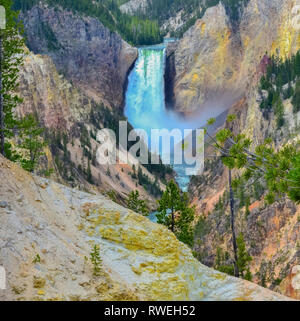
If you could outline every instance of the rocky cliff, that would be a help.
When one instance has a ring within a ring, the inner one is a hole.
[[[75,122],[89,122],[90,113],[93,105],[95,105],[92,99],[74,86],[61,74],[59,74],[53,61],[49,56],[37,54],[27,51],[25,56],[24,63],[20,73],[19,92],[23,99],[22,104],[18,107],[20,114],[32,113],[37,114],[42,125],[46,128],[53,129],[59,131],[66,131],[70,132]]]
[[[131,15],[137,12],[147,13],[146,12],[146,11],[149,5],[149,1],[147,0],[131,0],[127,2],[120,6],[120,10],[123,12]]]
[[[4,198],[0,210],[5,238],[1,245],[1,257],[9,257],[7,268],[13,271],[9,276],[9,291],[4,299],[142,299],[271,299],[280,297],[265,290],[212,271],[193,260],[189,251],[164,229],[117,206],[101,196],[91,196],[24,173],[15,166],[3,160],[1,173],[12,185],[1,186],[1,194]],[[60,175],[57,179],[61,182],[97,193],[114,190],[124,198],[130,189],[138,189],[144,198],[151,198],[142,185],[133,179],[131,166],[100,166],[94,161],[98,144],[95,138],[97,130],[117,121],[119,116],[117,109],[121,106],[126,75],[136,56],[136,51],[92,18],[78,16],[70,12],[38,6],[23,14],[29,47],[37,54],[28,51],[21,74],[20,91],[24,101],[18,110],[22,114],[34,112],[47,131],[51,153],[47,153],[47,169],[55,168]],[[274,116],[265,120],[259,107],[260,99],[257,90],[257,82],[265,67],[265,52],[276,53],[283,57],[288,56],[299,48],[297,22],[299,5],[298,1],[260,1],[250,0],[237,25],[233,23],[221,4],[209,10],[174,48],[168,48],[166,78],[169,101],[175,103],[175,109],[187,113],[210,110],[212,116],[235,103],[231,110],[239,116],[233,126],[236,132],[242,131],[258,143],[271,134],[277,146],[298,136],[296,118],[292,111],[291,100],[284,101],[286,126],[278,132]],[[255,281],[292,297],[299,298],[298,280],[299,276],[299,208],[289,202],[281,201],[270,207],[259,197],[250,207],[250,213],[245,217],[245,207],[239,208],[237,231],[244,233],[247,246],[253,258],[251,269]],[[201,262],[214,266],[217,248],[230,251],[230,234],[226,209],[217,205],[227,189],[227,174],[222,165],[213,163],[208,168],[204,176],[190,188],[200,215],[205,217],[206,223],[199,226],[195,248]],[[99,279],[93,278],[90,263],[85,260],[91,250],[90,241],[99,241],[103,250],[104,269]],[[153,241],[162,250],[156,253],[152,246]],[[154,182],[155,178],[143,168],[144,173]],[[67,271],[73,271],[75,276],[71,278]],[[21,236],[16,242],[15,235]]]
[[[300,207],[286,199],[279,200],[273,205],[267,205],[263,198],[267,187],[256,181],[252,184],[245,182],[242,187],[235,192],[236,234],[242,232],[245,239],[247,249],[252,258],[250,266],[254,281],[265,286],[295,298],[300,299],[298,267],[300,263],[299,238],[300,222],[299,218]],[[207,161],[205,173],[191,181],[190,191],[200,214],[196,224],[195,241],[195,250],[200,261],[210,266],[216,266],[218,258],[218,251],[222,259],[224,265],[231,264],[232,243],[229,210],[228,189],[228,172],[219,159]],[[284,116],[284,125],[279,130],[276,121],[276,117],[272,110],[266,119],[260,108],[261,97],[255,84],[245,92],[245,96],[230,109],[230,113],[236,114],[238,119],[232,124],[223,125],[238,133],[246,134],[253,141],[254,145],[262,143],[266,137],[271,137],[276,147],[280,148],[283,144],[296,142],[299,138],[299,128],[296,124],[300,114],[294,113],[290,98],[283,100]],[[263,70],[265,58],[258,69]],[[207,153],[214,153],[208,149]],[[235,175],[241,174],[235,171]]]
[[[76,14],[59,8],[54,8],[40,4],[39,6],[35,6],[30,10],[22,13],[21,18],[24,24],[27,46],[36,54],[43,54],[51,57],[59,73],[63,74],[70,81],[84,92],[95,100],[104,102],[107,105],[116,108],[122,107],[124,92],[124,87],[126,83],[128,71],[137,57],[137,49],[130,46],[116,33],[112,32],[103,26],[98,19]]]
[[[222,274],[204,266],[197,261],[187,247],[178,241],[172,233],[162,226],[152,223],[147,219],[117,205],[99,194],[88,194],[27,173],[14,164],[0,157],[0,178],[7,183],[0,185],[0,263],[7,271],[7,289],[0,292],[0,300],[176,300],[286,300],[287,298],[251,283]],[[90,260],[90,254],[94,245],[98,245],[102,262],[98,276],[93,275],[93,266]]]
[[[264,286],[296,299],[300,298],[300,289],[298,268],[300,264],[300,233],[300,207],[289,200],[285,199],[278,200],[274,205],[268,205],[264,199],[266,188],[263,183],[256,180],[253,184],[246,182],[235,193],[236,234],[243,233],[247,250],[252,258],[250,269],[253,277],[253,281]],[[199,216],[196,220],[195,229],[195,243],[194,250],[199,260],[210,267],[220,265],[232,265],[232,240],[228,192],[228,170],[222,165],[221,160],[217,159],[213,161],[207,160],[204,174],[193,179],[190,185],[190,191]],[[252,139],[255,144],[262,143],[266,137],[272,137],[276,146],[280,146],[285,143],[292,143],[299,138],[299,128],[295,127],[299,115],[293,114],[290,99],[284,101],[285,125],[279,131],[276,125],[276,120],[272,112],[266,121],[259,107],[260,100],[257,91],[253,90],[247,97],[243,99],[230,110],[238,116],[234,124],[229,127],[236,132],[242,132]],[[208,154],[213,151],[206,150]],[[235,175],[241,174],[235,171]]]
[[[222,3],[214,7],[207,9],[205,15],[192,28],[188,30],[180,41],[175,53],[174,94],[174,108],[186,113],[209,110],[213,107],[217,113],[229,107],[240,98],[251,83],[257,81],[256,74],[260,62],[266,52],[270,54],[277,54],[282,58],[290,55],[299,49],[299,35],[300,27],[298,23],[300,2],[295,0],[282,1],[278,0],[271,1],[265,0],[261,1],[255,0],[250,0],[236,21],[232,21],[232,17],[228,15]]]
[[[169,37],[170,35],[177,36],[182,34],[195,22],[196,18],[202,16],[207,6],[215,5],[218,1],[194,0],[182,1],[171,1],[149,0],[130,0],[120,6],[120,10],[125,13],[132,15],[142,15],[153,20],[158,21],[159,26],[163,34]]]

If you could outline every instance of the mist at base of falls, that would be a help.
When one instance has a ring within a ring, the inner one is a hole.
[[[181,116],[170,109],[166,109],[165,102],[165,81],[164,77],[166,58],[166,50],[165,45],[152,46],[139,48],[139,55],[134,67],[129,76],[128,81],[128,86],[126,94],[125,115],[130,123],[136,130],[141,129],[145,130],[150,138],[152,129],[166,129],[170,131],[174,129],[178,129],[182,131],[182,136],[184,137],[183,133],[184,129],[190,129],[192,130],[204,125],[207,120],[202,117],[195,117],[191,119],[187,119]],[[181,189],[186,191],[189,183],[189,176],[185,176],[185,165],[174,165],[173,167],[177,175],[176,179]],[[149,148],[152,152],[157,152],[162,156],[164,150],[159,150],[158,146],[153,147],[158,149],[154,151]],[[179,140],[173,144],[182,143]],[[208,118],[214,115],[210,115]]]

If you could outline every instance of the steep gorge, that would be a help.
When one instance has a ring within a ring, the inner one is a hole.
[[[122,107],[124,94],[123,92],[128,72],[137,57],[137,50],[128,44],[116,33],[114,33],[104,27],[98,19],[78,14],[59,8],[48,7],[47,5],[41,4],[42,5],[32,7],[29,11],[22,13],[20,17],[24,24],[26,40],[29,48],[33,53],[38,54],[46,55],[51,57],[58,71],[79,88],[88,96],[92,97],[95,101],[103,103],[116,109]]]
[[[109,127],[118,133],[118,123],[122,118],[127,76],[137,57],[137,49],[129,45],[117,34],[112,32],[103,26],[97,19],[67,11],[60,8],[53,8],[41,3],[28,11],[22,12],[20,16],[24,23],[26,42],[31,51],[26,50],[24,65],[21,70],[19,92],[24,101],[18,108],[18,113],[22,115],[33,112],[46,130],[46,137],[49,143],[49,148],[40,167],[39,174],[48,173],[54,169],[52,176],[60,182],[91,191],[109,192],[112,198],[123,203],[130,191],[137,189],[144,198],[149,200],[150,208],[155,204],[155,196],[136,180],[132,178],[132,170],[131,165],[100,165],[96,160],[99,144],[96,139],[98,130]],[[142,172],[147,178],[147,188],[151,185],[156,192],[163,187],[163,183],[156,183],[155,175],[151,174],[147,169],[141,166]]]
[[[115,191],[124,199],[130,190],[138,189],[142,197],[154,204],[155,198],[132,178],[132,166],[95,167],[95,154],[98,144],[95,138],[96,131],[111,122],[115,123],[121,117],[127,75],[137,57],[137,50],[126,43],[117,35],[104,28],[97,19],[41,5],[22,13],[30,52],[26,53],[25,63],[21,73],[20,92],[24,100],[18,111],[22,114],[34,112],[52,140],[43,165],[44,169],[57,168],[52,177],[61,182],[94,192],[96,196],[75,191],[44,179],[30,176],[8,162],[1,160],[1,176],[10,177],[11,185],[0,193],[8,199],[1,207],[3,226],[8,227],[6,238],[15,233],[27,237],[24,249],[22,237],[12,245],[19,257],[12,254],[10,244],[3,246],[3,253],[10,257],[8,269],[21,257],[25,263],[9,275],[9,294],[4,299],[145,299],[163,300],[178,299],[224,299],[233,300],[276,299],[280,296],[243,281],[237,280],[206,268],[194,260],[189,250],[177,241],[171,233],[99,196],[99,192]],[[265,53],[277,53],[284,58],[299,50],[298,1],[261,1],[251,0],[241,16],[238,29],[233,28],[230,18],[222,4],[207,10],[206,15],[193,26],[178,43],[167,48],[167,67],[166,72],[167,100],[176,111],[188,115],[215,116],[228,108],[239,116],[232,128],[237,132],[244,132],[258,143],[272,133],[278,145],[297,135],[297,121],[293,119],[291,100],[284,101],[286,126],[282,131],[277,131],[274,118],[264,119],[260,110],[257,83],[264,69]],[[262,277],[266,279],[264,285],[295,298],[299,298],[299,291],[290,285],[299,273],[294,269],[299,263],[299,208],[285,199],[269,207],[260,199],[251,205],[249,217],[244,217],[244,207],[239,214],[237,230],[245,233],[247,245],[254,259],[251,268],[257,283],[262,283]],[[204,174],[204,182],[191,182],[190,191],[199,214],[205,218],[209,231],[203,235],[196,235],[195,249],[201,262],[213,267],[218,246],[225,252],[229,249],[228,216],[225,208],[217,212],[216,207],[226,188],[226,173],[221,164],[212,164]],[[89,255],[88,241],[100,242],[104,254],[114,262],[106,262],[101,280],[94,280],[83,257]],[[50,236],[57,227],[57,219],[63,215],[60,239]],[[80,262],[74,278],[69,279],[64,270],[73,269],[73,261]],[[37,253],[42,253],[42,262],[33,267],[32,258]],[[26,215],[24,219],[28,224],[25,231],[21,226],[23,209],[35,216]],[[153,242],[163,253],[148,254]],[[46,230],[50,239],[44,240],[38,232]],[[143,171],[154,183],[156,178],[143,167]],[[51,262],[60,263],[59,268],[42,264]],[[60,240],[76,245],[64,247]],[[57,205],[56,214],[51,211],[53,202]],[[44,286],[35,287],[37,278]],[[49,194],[57,196],[55,203]],[[56,246],[60,249],[57,253],[52,249]],[[47,217],[41,221],[41,213]],[[30,239],[32,230],[36,235]],[[91,178],[86,174],[91,169]],[[63,262],[60,256],[68,257]],[[10,191],[15,191],[11,199]],[[62,281],[60,273],[66,277]],[[15,196],[20,206],[14,200]]]

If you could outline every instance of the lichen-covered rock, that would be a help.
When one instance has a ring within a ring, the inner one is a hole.
[[[12,207],[13,214],[8,215],[6,208],[0,208],[0,263],[7,271],[7,289],[0,292],[0,300],[187,300],[283,300],[287,298],[251,283],[220,273],[202,265],[193,256],[189,248],[177,240],[173,234],[164,227],[153,223],[147,219],[115,204],[101,195],[93,195],[74,190],[45,179],[40,178],[23,171],[17,166],[0,157],[0,180],[7,182],[0,185],[0,193]],[[92,248],[95,244],[100,246],[100,254],[102,261],[98,275],[93,274],[93,266],[89,259]],[[20,193],[25,196],[22,204],[16,200]]]

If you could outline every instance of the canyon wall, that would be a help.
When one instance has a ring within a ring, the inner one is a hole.
[[[43,54],[51,57],[59,73],[63,74],[70,81],[95,100],[104,102],[107,105],[116,108],[122,107],[124,95],[124,84],[126,83],[128,71],[137,57],[137,49],[132,47],[128,44],[116,33],[112,32],[103,26],[98,19],[76,14],[69,11],[42,5],[35,6],[30,10],[21,14],[21,18],[24,23],[26,42],[30,50],[37,54]]]
[[[295,0],[281,1],[261,1],[251,0],[243,10],[238,22],[233,24],[222,4],[207,10],[205,15],[184,36],[179,42],[171,61],[174,85],[170,90],[175,110],[189,114],[194,112],[207,114],[213,109],[212,116],[216,116],[222,108],[228,108],[229,112],[237,115],[236,122],[223,124],[237,133],[246,134],[256,145],[262,143],[267,136],[272,138],[276,149],[287,143],[295,143],[299,138],[298,113],[294,113],[291,99],[285,99],[283,103],[285,124],[278,130],[274,111],[270,111],[267,118],[263,116],[260,106],[262,97],[258,89],[258,82],[265,71],[271,54],[284,59],[296,53],[300,46],[299,38],[300,32],[299,20],[300,2]],[[257,186],[248,186],[245,182],[245,193],[251,189],[253,194],[249,208],[239,205],[242,194],[236,195],[237,235],[242,232],[244,236],[247,249],[253,260],[250,265],[253,281],[294,298],[300,299],[298,267],[300,263],[299,240],[300,208],[289,200],[283,199],[270,206],[264,200],[264,188]],[[207,160],[204,174],[192,180],[190,190],[194,203],[197,207],[198,217],[195,223],[196,228],[194,250],[200,261],[210,266],[216,266],[218,251],[223,255],[224,265],[233,263],[231,257],[232,249],[228,196],[228,172],[219,159],[213,160]],[[213,151],[207,148],[206,152],[209,156]]]
[[[197,112],[211,109],[212,107],[218,112],[229,107],[240,98],[251,83],[258,80],[255,76],[260,62],[266,52],[270,55],[276,54],[284,58],[296,52],[300,46],[299,40],[300,26],[298,22],[300,2],[295,0],[282,1],[278,0],[271,1],[265,0],[261,1],[255,0],[250,0],[243,10],[237,21],[232,21],[232,18],[228,16],[222,3],[214,7],[208,9],[202,19],[198,20],[194,26],[186,32],[184,36],[179,42],[175,55],[175,63],[176,69],[175,74],[174,93],[175,97],[174,108],[179,111],[187,113]]]
[[[23,116],[30,112],[36,115],[40,123],[46,130],[48,143],[46,150],[46,165],[42,166],[43,171],[54,170],[53,177],[57,178],[59,182],[68,184],[92,191],[108,192],[112,190],[123,199],[134,189],[139,190],[141,195],[149,200],[149,203],[155,204],[155,199],[131,177],[132,170],[131,165],[113,165],[109,166],[99,164],[97,160],[97,151],[100,144],[96,138],[98,130],[110,126],[117,125],[121,117],[116,111],[96,102],[93,98],[76,86],[57,71],[55,64],[49,56],[43,55],[36,55],[31,52],[27,51],[25,57],[24,64],[20,73],[20,84],[18,89],[23,101],[18,107],[18,113]],[[143,173],[149,177],[150,181],[154,182],[156,178],[142,166]],[[91,176],[88,180],[87,171],[89,167]],[[130,164],[134,164],[134,159],[129,157]],[[39,171],[40,175],[44,173]]]
[[[127,2],[120,6],[120,10],[124,13],[130,14],[132,15],[137,12],[147,13],[146,12],[149,5],[149,0],[131,0]]]
[[[247,250],[253,259],[250,265],[253,281],[264,286],[296,299],[300,299],[300,290],[298,266],[300,265],[300,206],[287,199],[279,199],[272,205],[268,205],[264,198],[266,187],[255,180],[254,182],[244,182],[240,189],[235,191],[236,235],[243,234]],[[228,169],[223,166],[220,158],[207,160],[203,175],[193,178],[190,187],[190,193],[197,208],[198,216],[195,223],[195,243],[194,248],[196,255],[201,262],[211,267],[216,266],[219,258],[221,257],[222,264],[230,266],[232,262],[232,236],[230,222],[228,175]],[[237,133],[245,134],[254,141],[254,146],[263,142],[265,138],[271,137],[274,142],[274,146],[278,148],[284,144],[296,142],[300,137],[297,123],[300,115],[293,113],[291,99],[283,100],[285,125],[278,129],[274,112],[270,112],[267,120],[260,109],[260,96],[257,89],[253,87],[252,91],[230,109],[230,113],[237,114],[237,119],[232,123],[223,125]],[[207,148],[206,154],[214,154],[213,150]],[[242,173],[234,170],[234,177]],[[247,198],[250,194],[249,202],[247,207]]]

